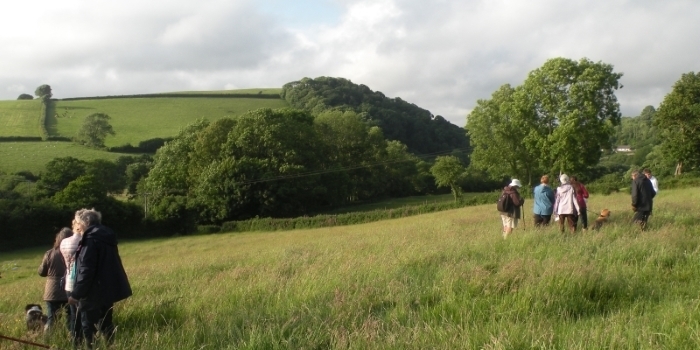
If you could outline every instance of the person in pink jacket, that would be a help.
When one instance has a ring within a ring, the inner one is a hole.
[[[574,217],[581,211],[576,197],[574,189],[571,185],[568,175],[562,174],[560,178],[561,185],[557,189],[555,196],[554,211],[554,215],[557,215],[559,219],[559,224],[560,232],[564,233],[564,221],[566,221],[572,234],[575,232],[575,228]]]

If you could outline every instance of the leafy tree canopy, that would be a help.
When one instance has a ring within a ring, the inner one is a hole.
[[[50,99],[52,96],[52,90],[50,86],[46,84],[43,84],[36,88],[35,92],[35,96],[39,97],[43,99]]]
[[[667,157],[674,160],[676,164],[675,175],[681,174],[683,168],[700,166],[700,73],[689,72],[682,75],[680,79],[675,83],[671,92],[666,95],[655,116],[654,123],[661,132],[661,146],[662,152]]]
[[[20,94],[17,99],[20,100],[32,100],[34,98],[33,96],[29,94],[23,93],[24,94]]]
[[[373,91],[364,85],[357,85],[346,79],[340,78],[320,77],[315,79],[308,78],[284,84],[281,96],[294,107],[308,111],[314,115],[318,115],[327,110],[353,111],[359,115],[370,125],[379,126],[388,140],[397,140],[408,146],[409,151],[420,153],[448,152],[454,149],[468,149],[468,140],[464,130],[455,125],[450,123],[441,116],[434,116],[429,111],[407,102],[399,98],[389,98],[380,92]]]
[[[76,137],[76,141],[89,147],[100,148],[104,147],[104,140],[109,135],[115,135],[115,132],[109,122],[110,118],[109,115],[101,113],[94,113],[88,116],[87,116]]]

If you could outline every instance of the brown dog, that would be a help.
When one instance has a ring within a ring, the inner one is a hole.
[[[602,226],[608,219],[611,213],[608,209],[603,209],[600,214],[596,219],[594,224],[593,227],[594,230],[599,230]]]

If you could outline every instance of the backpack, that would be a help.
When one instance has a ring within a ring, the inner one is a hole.
[[[511,211],[513,207],[513,203],[509,193],[503,191],[500,196],[497,202],[497,210],[500,212],[509,212]]]

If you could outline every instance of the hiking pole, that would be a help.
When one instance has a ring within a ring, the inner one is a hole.
[[[5,339],[16,342],[34,346],[47,349],[51,349],[51,347],[49,346],[20,339],[2,335],[0,333],[0,338]]]

